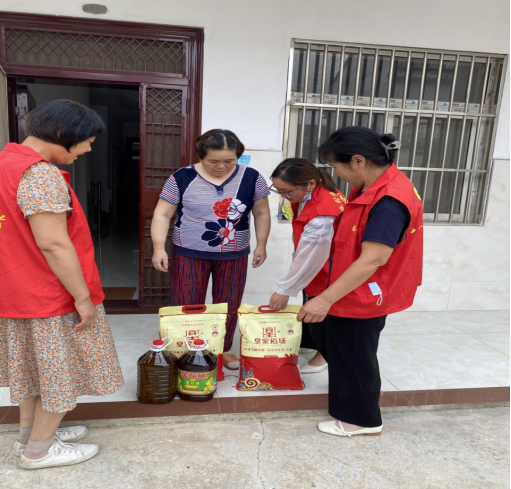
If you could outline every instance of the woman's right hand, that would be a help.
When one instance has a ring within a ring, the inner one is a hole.
[[[158,270],[163,272],[167,272],[168,270],[168,255],[165,250],[154,250],[152,258],[152,262],[154,267]]]
[[[288,302],[289,300],[289,296],[282,295],[275,292],[272,296],[269,303],[269,306],[268,306],[270,310],[281,310],[287,307]]]
[[[97,309],[90,299],[89,297],[88,299],[80,301],[75,301],[75,307],[80,319],[80,321],[74,328],[75,331],[81,331],[91,326],[94,322],[96,318],[97,314]]]

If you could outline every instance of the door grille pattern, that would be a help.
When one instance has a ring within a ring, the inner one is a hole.
[[[182,115],[183,92],[179,90],[159,89],[147,89],[146,96],[146,145],[145,186],[162,188],[166,180],[174,171],[180,167],[181,155]]]
[[[170,304],[170,280],[175,279],[170,276],[170,272],[164,273],[157,271],[152,264],[153,249],[150,230],[152,219],[147,216],[144,221],[144,246],[143,295],[142,293],[143,306],[150,306],[163,307]],[[167,237],[165,248],[170,259],[172,248],[172,240],[171,236],[173,227],[172,225]]]
[[[181,167],[181,155],[184,119],[183,114],[183,91],[174,89],[147,88],[145,99],[145,153],[144,176],[144,208],[146,209],[143,224],[144,229],[142,282],[143,286],[141,298],[143,307],[161,307],[170,303],[169,288],[171,279],[170,274],[157,271],[152,264],[153,247],[150,232],[153,211],[160,192],[169,176]],[[166,250],[170,258],[172,250],[172,232],[173,226],[170,228],[166,243]]]
[[[184,53],[183,42],[179,42],[93,35],[89,35],[12,29],[6,29],[6,47],[7,61],[11,63],[95,69],[96,70],[112,70],[132,72],[162,73],[169,74],[182,74]]]

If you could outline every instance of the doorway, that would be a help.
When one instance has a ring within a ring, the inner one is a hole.
[[[189,165],[195,154],[195,141],[200,133],[204,29],[159,25],[0,12],[0,82],[7,76],[14,85],[27,87],[24,94],[9,87],[9,139],[16,142],[30,103],[37,103],[37,90],[59,90],[58,97],[75,99],[72,90],[87,105],[108,112],[108,130],[102,142],[99,138],[84,165],[76,164],[73,179],[80,186],[80,200],[87,203],[86,211],[96,243],[98,261],[105,287],[115,287],[105,304],[109,313],[157,313],[160,307],[169,303],[170,275],[156,271],[152,265],[151,220],[159,194],[167,178],[180,167]],[[101,152],[106,162],[98,170],[94,157]],[[135,123],[139,123],[139,134],[134,133]],[[125,122],[130,123],[132,132],[128,132]]]
[[[72,186],[86,215],[94,242],[96,259],[105,294],[105,306],[117,304],[121,301],[124,306],[137,306],[139,295],[139,271],[140,249],[139,245],[140,159],[140,129],[139,90],[137,86],[105,85],[46,79],[17,77],[9,80],[10,90],[15,91],[18,107],[26,102],[27,112],[49,101],[65,98],[84,104],[98,113],[105,123],[106,131],[94,141],[92,152],[82,155],[72,166],[56,165],[70,173]],[[18,124],[17,139],[21,143],[24,136],[24,124]]]

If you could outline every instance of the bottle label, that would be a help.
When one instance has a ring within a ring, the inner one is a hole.
[[[213,371],[207,372],[191,372],[178,369],[178,392],[190,395],[205,395],[210,394],[216,391],[217,375],[217,370],[216,367]]]

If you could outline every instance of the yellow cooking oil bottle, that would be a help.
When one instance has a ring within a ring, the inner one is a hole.
[[[218,359],[216,355],[207,350],[208,344],[203,334],[191,337],[186,337],[185,341],[189,351],[182,356],[178,361],[178,380],[177,387],[179,398],[184,400],[200,402],[212,399],[217,387],[217,367]]]

